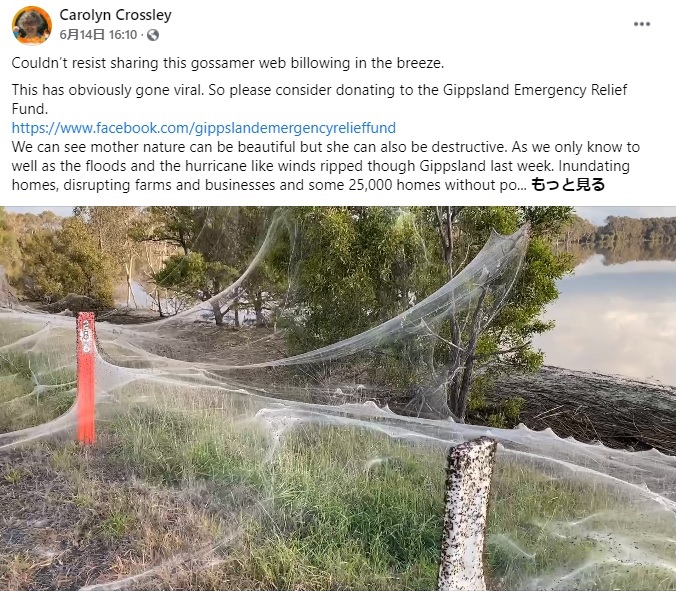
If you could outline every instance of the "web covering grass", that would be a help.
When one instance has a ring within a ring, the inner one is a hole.
[[[446,406],[444,381],[448,368],[434,363],[433,346],[441,319],[477,309],[477,301],[492,303],[477,320],[487,324],[509,291],[524,252],[523,235],[493,238],[480,259],[466,267],[467,272],[406,312],[359,335],[303,355],[248,364],[218,360],[187,362],[161,355],[159,345],[192,345],[177,334],[174,322],[192,322],[205,306],[154,326],[118,327],[98,323],[97,394],[97,445],[92,451],[63,443],[74,434],[75,407],[71,407],[75,366],[73,318],[16,311],[0,312],[0,392],[5,433],[0,435],[0,454],[22,449],[44,450],[51,473],[35,465],[34,473],[56,475],[77,489],[76,497],[50,499],[59,506],[72,504],[95,515],[78,541],[82,552],[116,541],[125,552],[93,554],[101,562],[117,560],[117,566],[98,569],[97,584],[150,573],[175,588],[184,575],[153,570],[208,555],[214,558],[188,577],[194,589],[247,588],[274,589],[432,589],[436,584],[442,520],[445,457],[449,446],[486,434],[500,442],[492,492],[487,543],[487,576],[490,589],[676,589],[676,461],[655,451],[634,454],[559,438],[547,431],[490,429],[440,420],[400,416],[359,398],[383,386],[364,373],[347,375],[358,367],[352,360],[407,351],[431,374],[420,389],[428,407],[441,411]],[[135,506],[130,481],[152,490],[151,499],[192,498],[206,493],[210,513],[202,521],[187,511],[188,526],[176,515],[172,527],[151,520],[159,536],[142,526],[148,511]],[[7,485],[26,494],[36,488],[21,489],[24,469],[19,459],[4,472]],[[19,571],[34,549],[28,546],[20,559],[7,572]],[[232,295],[229,288],[214,298],[225,301]],[[337,405],[325,404],[333,391]]]

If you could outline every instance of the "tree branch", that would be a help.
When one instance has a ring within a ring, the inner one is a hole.
[[[488,358],[501,355],[515,352],[520,351],[529,347],[532,343],[532,341],[528,341],[528,342],[505,350],[497,351],[490,353],[482,354],[478,355],[474,355],[471,357],[475,360]]]

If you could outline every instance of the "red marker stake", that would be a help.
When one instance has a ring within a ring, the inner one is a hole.
[[[88,445],[95,443],[95,333],[94,314],[90,312],[78,313],[77,326],[77,409],[78,413],[77,438],[81,444]]]

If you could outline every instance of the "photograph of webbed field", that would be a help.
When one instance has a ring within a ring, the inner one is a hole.
[[[509,297],[517,294],[521,305],[536,271],[550,256],[535,228],[523,241],[520,228],[549,214],[569,224],[571,212],[477,211],[433,212],[454,217],[456,246],[473,231],[482,238],[469,261],[463,249],[458,260],[470,272],[454,271],[446,284],[432,278],[430,239],[421,260],[406,250],[406,239],[424,241],[425,212],[323,209],[283,213],[304,219],[302,232],[328,234],[335,256],[324,255],[314,233],[315,254],[307,245],[300,262],[289,253],[289,237],[267,241],[276,218],[268,212],[252,249],[222,288],[223,323],[214,322],[213,307],[183,293],[184,307],[156,318],[126,306],[96,308],[96,443],[86,446],[77,441],[76,311],[69,287],[68,308],[17,298],[21,282],[6,283],[0,318],[0,589],[295,589],[437,589],[442,535],[446,457],[450,447],[486,435],[499,442],[490,495],[484,565],[487,589],[676,589],[676,460],[664,450],[606,445],[527,428],[532,418],[523,402],[490,397],[501,374],[492,374],[492,328],[523,320]],[[383,285],[368,285],[362,268],[371,265],[401,272],[403,260],[422,265],[406,272],[407,293],[424,294],[395,306],[395,297],[383,303]],[[254,288],[271,295],[268,308],[286,298],[290,315],[267,313],[263,322],[245,321]],[[191,254],[180,253],[152,272],[155,284],[167,285]],[[382,242],[370,251],[359,238],[361,220],[372,237],[378,230],[401,248],[383,254]],[[471,349],[477,366],[465,408],[452,395],[472,366],[465,354]],[[347,247],[392,258],[384,263],[375,257],[354,267],[339,256]],[[320,305],[306,283],[350,308],[347,315]],[[376,318],[371,303],[366,318],[355,318],[355,305],[368,300],[370,286],[383,308]],[[230,209],[199,219],[203,234],[210,224],[232,222]],[[646,390],[665,403],[674,391],[653,385]],[[482,224],[512,238],[507,242],[478,231]],[[100,212],[90,211],[81,219],[84,232]],[[232,299],[238,299],[241,321],[232,323]],[[271,269],[286,264],[281,282]],[[445,327],[451,312],[463,322]],[[27,247],[24,268],[35,270]],[[259,289],[266,276],[271,290]],[[305,304],[292,310],[291,298]]]

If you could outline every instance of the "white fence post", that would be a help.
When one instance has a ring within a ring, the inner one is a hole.
[[[438,591],[486,591],[486,586],[483,569],[483,558],[489,494],[497,444],[489,438],[483,437],[459,445],[449,450],[445,498],[445,512],[438,586]]]

